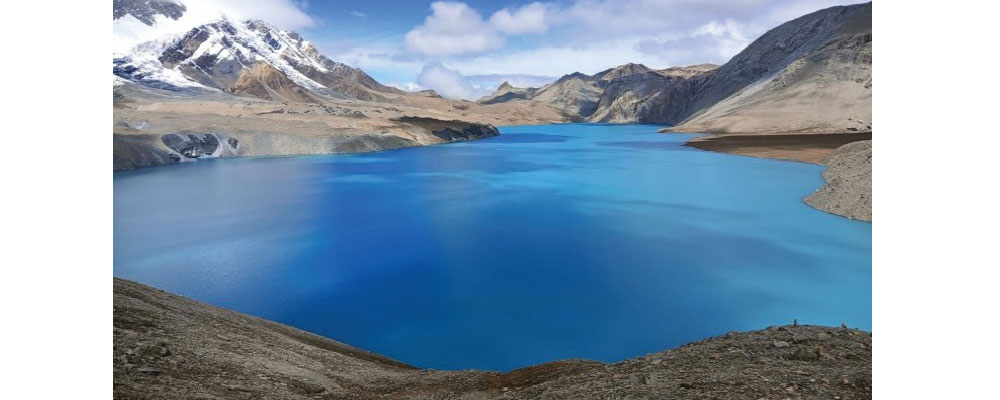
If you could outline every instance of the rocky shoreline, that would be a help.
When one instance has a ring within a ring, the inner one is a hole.
[[[821,163],[829,167],[823,172],[823,176],[827,183],[822,187],[812,194],[804,198],[805,203],[824,211],[854,219],[872,222],[872,140],[866,140],[848,144],[838,148],[828,155]]]
[[[492,125],[422,117],[402,117],[385,121],[381,127],[347,127],[340,129],[328,129],[318,134],[305,130],[301,132],[293,132],[273,121],[273,130],[257,132],[239,129],[230,125],[219,124],[225,132],[214,129],[204,132],[189,128],[181,129],[181,133],[138,132],[134,130],[113,135],[114,170],[123,170],[193,161],[204,158],[251,156],[300,155],[370,152],[485,138],[499,135],[497,128]]]
[[[806,204],[823,211],[857,220],[872,222],[872,132],[860,133],[816,134],[714,135],[694,138],[684,145],[703,150],[755,157],[789,160],[825,165],[830,167],[822,173],[827,183],[816,191],[803,199]]]
[[[752,332],[733,332],[668,350],[610,364],[584,360],[562,360],[505,372],[424,370],[288,326],[212,306],[126,280],[114,279],[114,397],[126,399],[246,399],[250,398],[309,399],[515,399],[523,398],[556,399],[656,398],[723,399],[794,398],[805,399],[871,399],[872,373],[872,333],[849,328],[798,325],[776,326]]]

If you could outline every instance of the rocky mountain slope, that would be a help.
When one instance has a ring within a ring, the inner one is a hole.
[[[113,389],[115,398],[130,399],[316,399],[522,399],[597,399],[620,398],[723,399],[796,398],[851,399],[872,398],[872,334],[854,329],[813,326],[778,326],[759,331],[732,333],[664,351],[610,364],[584,360],[562,360],[507,372],[423,370],[319,336],[270,321],[214,307],[130,281],[114,279]]]
[[[512,103],[523,102],[538,103],[552,106],[563,111],[569,120],[599,122],[660,122],[671,117],[661,115],[667,107],[647,101],[652,97],[671,98],[675,92],[687,90],[691,78],[712,71],[716,66],[709,64],[654,70],[640,64],[630,63],[589,75],[578,72],[566,75],[554,82],[540,88],[515,88],[505,82],[492,94],[478,100],[480,104]]]
[[[410,93],[380,84],[363,71],[329,59],[296,32],[280,30],[262,21],[233,21],[225,18],[173,35],[137,45],[113,58],[114,88],[113,154],[115,170],[191,161],[208,157],[311,154],[372,151],[474,139],[499,134],[492,125],[560,122],[566,120],[563,111],[547,105],[482,104],[441,98],[432,92]],[[176,4],[182,14],[183,6],[170,0],[115,1],[115,18],[128,15],[155,23],[164,11],[169,19]]]
[[[606,85],[596,110],[588,119],[594,122],[616,122],[672,123],[681,119],[696,83],[698,78],[712,73],[717,66],[710,64],[701,64],[685,67],[676,67],[657,71],[638,65],[643,69],[633,68],[631,74],[624,75],[613,72],[605,75]]]
[[[872,47],[872,24],[871,3],[848,6],[832,7],[797,18],[767,32],[715,72],[698,83],[687,111],[691,114],[675,127],[675,131],[698,132],[792,133],[855,132],[871,131]]]
[[[871,131],[872,46],[871,3],[828,8],[795,19],[770,30],[719,68],[708,64],[653,70],[641,65],[627,64],[591,76],[579,73],[570,74],[551,84],[537,89],[521,89],[502,87],[492,95],[479,100],[484,103],[532,101],[552,105],[568,113],[570,118],[595,122],[635,122],[677,124],[672,130],[682,132],[745,133],[838,133]]]
[[[171,0],[113,0],[113,19],[117,20],[126,16],[130,15],[146,25],[153,25],[155,22],[155,17],[159,15],[175,20],[179,19],[187,10],[186,6],[178,2]]]
[[[821,162],[829,168],[822,173],[827,183],[821,188],[804,199],[806,203],[818,209],[846,217],[872,222],[872,144],[871,140],[851,143],[838,148]]]
[[[182,36],[163,39],[138,46],[126,55],[115,58],[113,71],[116,76],[137,83],[165,89],[194,88],[215,89],[234,94],[281,101],[316,102],[322,99],[354,99],[372,101],[384,98],[385,94],[401,94],[401,90],[381,85],[361,70],[333,61],[319,53],[313,44],[295,33],[278,29],[262,21],[232,21],[224,19],[193,28]]]

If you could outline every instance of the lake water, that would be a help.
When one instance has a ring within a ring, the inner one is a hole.
[[[502,127],[502,136],[485,140],[367,154],[210,160],[114,174],[114,275],[217,305],[288,324],[424,368],[505,370],[569,357],[617,361],[736,330],[799,322],[871,329],[871,224],[819,212],[799,200],[822,184],[821,166],[705,152],[681,146],[691,135],[657,134],[657,125],[562,125]]]

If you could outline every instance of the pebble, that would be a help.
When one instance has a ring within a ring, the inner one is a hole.
[[[246,386],[239,384],[233,384],[231,385],[224,385],[227,389],[232,391],[249,392],[253,391],[252,389]]]
[[[776,348],[784,348],[789,347],[790,344],[787,342],[786,341],[774,340],[773,343]]]
[[[161,370],[157,368],[153,367],[143,366],[145,367],[140,367],[136,370],[137,372],[152,375],[159,375],[161,372]]]

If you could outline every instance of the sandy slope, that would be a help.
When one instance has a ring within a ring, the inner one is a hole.
[[[423,370],[284,325],[211,306],[126,280],[114,279],[114,394],[117,399],[503,399],[594,399],[627,398],[744,399],[775,398],[870,399],[872,334],[858,330],[812,326],[773,327],[760,331],[727,334],[670,350],[609,364],[580,360],[559,361],[506,372]]]

